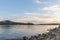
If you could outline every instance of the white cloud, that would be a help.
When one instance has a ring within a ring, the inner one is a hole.
[[[37,16],[41,14],[41,13],[29,12],[23,14],[30,15]]]
[[[39,0],[34,0],[35,3],[40,4],[46,4],[50,2],[43,2]]]
[[[47,10],[54,11],[60,11],[60,3],[59,5],[55,5],[48,7],[44,7],[43,10]]]
[[[57,21],[59,21],[60,23],[60,4],[56,5],[55,5],[47,7],[42,8],[42,10],[46,11],[48,15],[48,11],[51,15],[50,16]]]
[[[20,18],[14,19],[13,18],[14,21],[19,22],[25,22],[38,23],[47,23],[56,22],[58,21],[54,18],[50,18],[50,15],[49,17],[48,15],[50,14],[44,14],[42,18],[39,14],[40,13],[23,13],[27,15],[25,16],[24,17],[19,19]],[[38,14],[37,16],[35,15]],[[46,17],[47,15],[48,16],[48,17]]]
[[[24,15],[23,18],[18,19],[20,18],[18,18],[14,20],[14,19],[12,20],[19,22],[26,22],[39,23],[54,23],[52,22],[56,23],[56,22],[60,23],[60,4],[56,5],[54,5],[47,7],[42,8],[42,12],[43,11],[47,12],[45,13],[41,14],[43,13],[32,12],[28,12],[24,13],[25,17]]]
[[[27,22],[31,23],[29,22],[37,24],[40,23],[51,23],[55,22],[53,23],[60,22],[53,18],[45,18],[33,17],[23,17],[25,18],[20,18],[19,20],[19,18],[14,20],[13,18],[13,21],[18,22],[24,22],[27,23],[25,22],[29,23]]]
[[[0,16],[0,21],[4,20],[3,17]]]

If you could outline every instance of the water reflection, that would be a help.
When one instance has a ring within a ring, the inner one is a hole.
[[[4,35],[5,34],[6,34],[10,32],[10,25],[2,25]]]
[[[10,39],[8,38],[20,38],[24,36],[29,36],[38,34],[47,32],[47,29],[51,29],[57,27],[57,25],[44,25],[46,26],[38,25],[0,25],[0,38],[8,39],[6,38]]]

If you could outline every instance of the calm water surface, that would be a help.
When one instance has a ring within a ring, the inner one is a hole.
[[[0,39],[4,38],[5,39],[18,38],[20,38],[24,36],[28,36],[29,38],[29,36],[38,34],[47,32],[48,29],[52,29],[59,26],[55,25],[0,25]]]

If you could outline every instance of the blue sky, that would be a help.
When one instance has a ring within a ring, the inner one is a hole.
[[[39,23],[37,22],[41,23],[39,22],[43,23],[44,21],[44,23],[49,22],[47,23],[52,22],[60,22],[59,20],[60,20],[59,18],[60,16],[59,17],[60,11],[60,0],[0,0],[0,19],[3,20],[11,20],[21,22],[34,22]],[[53,9],[54,9],[54,10],[53,11]],[[56,21],[56,19],[57,19],[57,20]]]

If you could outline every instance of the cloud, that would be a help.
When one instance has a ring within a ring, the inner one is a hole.
[[[38,17],[43,18],[51,18],[50,15],[52,14],[44,14],[36,12],[28,12],[23,14],[27,15],[25,16],[28,17],[37,17],[40,18]]]
[[[41,14],[41,13],[32,12],[28,12],[23,14],[30,15],[37,16]]]
[[[50,12],[52,12],[50,13],[58,17],[60,14],[60,4],[57,5],[55,5],[47,7],[42,8],[42,10],[44,10]]]
[[[34,24],[43,23],[55,23],[60,22],[55,19],[51,18],[45,18],[33,17],[23,17],[25,18],[20,18],[19,20],[19,18],[11,21],[19,22],[22,22],[29,23],[27,22],[32,23],[36,23]]]
[[[27,12],[29,13],[23,13],[26,15],[21,18],[13,19],[13,21],[20,22],[26,22],[24,23],[28,22],[31,23],[29,22],[37,24],[40,23],[49,23],[56,22],[60,22],[58,21],[54,18],[50,16],[52,15],[48,14],[37,13],[29,12],[31,13]],[[40,16],[41,15],[43,16]]]
[[[17,22],[32,22],[32,23],[60,23],[60,4],[57,5],[52,5],[53,6],[43,7],[43,8],[42,7],[40,11],[42,11],[43,13],[38,13],[38,12],[25,12],[24,15],[22,18],[17,18],[17,19],[15,19],[15,20],[13,19],[14,21],[17,21]],[[43,11],[45,11],[44,13]],[[46,12],[46,13],[45,13]]]
[[[0,21],[4,20],[3,17],[0,16]]]
[[[48,7],[44,7],[43,10],[47,10],[54,11],[60,11],[60,4],[56,5],[55,5]]]
[[[32,0],[36,3],[39,4],[46,4],[50,2],[43,2],[39,0]]]
[[[50,12],[51,15],[50,16],[57,21],[59,21],[60,23],[60,4],[56,5],[54,5],[47,7],[42,8],[42,10],[46,11],[48,15]],[[48,14],[48,12],[49,12],[49,13]]]
[[[18,18],[13,21],[22,22],[26,22],[39,23],[59,23],[60,21],[60,4],[57,5],[54,5],[46,7],[41,8],[41,10],[47,12],[45,13],[32,12],[25,12],[23,17],[22,18]]]

